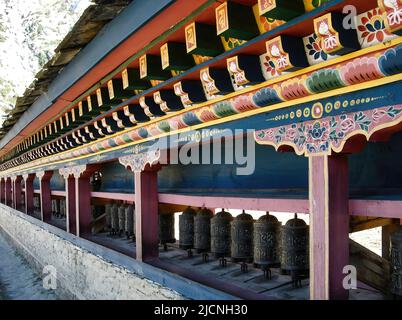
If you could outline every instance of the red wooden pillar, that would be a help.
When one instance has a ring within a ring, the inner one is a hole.
[[[1,203],[5,204],[5,179],[3,178],[1,178],[0,183],[0,199]]]
[[[77,236],[80,236],[91,233],[92,214],[91,211],[91,189],[90,178],[94,171],[99,170],[99,165],[83,165],[70,168],[70,172],[74,177],[75,201],[75,207],[69,209],[69,212],[75,211],[76,215],[75,217],[76,225],[75,223],[76,228],[75,232]],[[69,187],[69,194],[73,188],[70,181],[65,188]],[[70,222],[70,228],[73,226]],[[71,198],[69,202],[71,205]],[[68,171],[69,169],[65,169]]]
[[[21,176],[16,176],[13,180],[13,205],[14,209],[19,210],[21,210],[21,206],[22,190],[21,184],[22,178]]]
[[[76,199],[75,178],[73,172],[70,168],[64,168],[59,170],[60,175],[64,176],[65,181],[66,201],[66,228],[67,232],[77,235],[77,222],[76,215],[77,217],[76,208]]]
[[[34,212],[34,188],[33,184],[35,177],[35,173],[31,174],[23,175],[23,176],[25,183],[25,213],[28,214],[33,214]]]
[[[145,171],[135,172],[135,205],[136,239],[136,259],[142,261],[157,258],[159,253],[158,246],[158,200],[157,173],[158,169],[150,169]]]
[[[11,207],[12,205],[12,192],[11,188],[12,182],[10,177],[8,177],[6,178],[5,191],[5,203],[6,205]]]
[[[309,188],[310,210],[310,299],[348,299],[348,291],[343,288],[343,280],[346,275],[343,272],[343,268],[349,264],[349,224],[348,201],[348,160],[346,155],[339,155],[325,156],[311,156],[309,159]]]
[[[41,212],[41,220],[45,222],[51,221],[52,213],[51,192],[50,181],[53,174],[53,171],[45,171],[43,172],[38,172],[37,175],[39,179],[40,183],[40,190]]]
[[[91,224],[92,220],[91,209],[91,192],[90,177],[90,173],[84,171],[80,177],[76,177],[75,181],[76,199],[76,208],[78,213],[77,236],[79,236],[91,233]]]

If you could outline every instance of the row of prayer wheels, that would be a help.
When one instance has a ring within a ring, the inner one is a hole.
[[[131,237],[135,238],[135,210],[133,205],[112,203],[114,204],[106,204],[105,207],[106,229],[109,230],[112,235],[117,235],[121,236],[124,234],[129,240]]]
[[[252,216],[244,212],[234,219],[230,213],[223,210],[215,215],[209,210],[204,208],[196,211],[189,206],[179,217],[179,247],[188,251],[190,257],[192,248],[198,253],[211,253],[214,257],[219,259],[222,266],[226,265],[226,257],[230,257],[233,262],[240,262],[242,271],[247,271],[247,263],[253,263],[264,271],[265,276],[270,278],[270,267],[280,267],[282,271],[291,274],[294,279],[300,274],[307,274],[309,267],[308,225],[296,215],[283,226],[276,218],[268,213],[255,221]],[[172,233],[163,228],[162,233]],[[169,225],[175,225],[173,220]],[[172,214],[170,219],[174,219]]]

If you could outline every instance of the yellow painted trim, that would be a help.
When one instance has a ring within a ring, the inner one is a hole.
[[[362,49],[343,56],[338,57],[331,60],[320,63],[300,70],[274,78],[254,86],[249,87],[215,99],[187,108],[183,112],[194,109],[199,108],[232,98],[232,97],[247,93],[282,81],[286,80],[311,72],[341,63],[345,61],[349,60],[371,53],[385,49],[389,48],[402,43],[402,37],[399,37],[388,42],[378,44],[374,46],[365,48]],[[60,116],[56,116],[55,118],[51,118],[45,125],[54,121]],[[63,110],[71,109],[71,103],[70,105]],[[180,110],[174,114],[176,115],[180,114]]]
[[[248,117],[258,114],[280,109],[295,105],[304,103],[319,99],[324,99],[329,97],[365,89],[374,87],[402,80],[402,74],[398,74],[396,75],[346,87],[311,96],[284,102],[277,104],[242,113],[219,119],[197,125],[150,137],[137,141],[135,141],[86,155],[74,158],[75,160],[84,159],[96,155],[117,150],[149,141],[173,134],[178,134],[218,124]],[[86,148],[92,145],[115,137],[154,123],[170,118],[172,116],[168,115],[153,120],[145,124],[128,129],[100,139],[94,142],[82,146]],[[263,145],[272,145],[276,150],[280,147],[270,142],[256,140],[257,143]],[[305,152],[296,152],[295,144],[285,143],[281,145],[289,145],[295,149],[296,154],[301,155]],[[71,159],[67,159],[54,162],[51,164],[58,164],[71,161]],[[23,169],[26,170],[35,169],[44,165],[38,165]],[[60,153],[61,155],[73,151],[71,150]],[[329,153],[323,153],[321,154],[315,154],[315,156],[324,155]],[[49,157],[41,158],[42,162]]]

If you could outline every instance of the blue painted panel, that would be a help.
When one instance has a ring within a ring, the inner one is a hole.
[[[51,187],[51,190],[60,191],[65,191],[65,180],[58,172],[58,170],[55,170],[53,173],[50,183]]]
[[[117,162],[111,162],[113,163],[108,163],[103,166],[101,171],[102,177],[102,182],[99,191],[104,192],[121,192],[134,193],[134,173],[125,169],[124,167]]]

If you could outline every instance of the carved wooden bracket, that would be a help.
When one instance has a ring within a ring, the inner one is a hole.
[[[78,166],[68,167],[59,169],[59,174],[65,178],[63,179],[68,179],[70,175],[73,175],[75,179],[80,178],[81,174],[85,172],[87,170],[87,166],[85,165],[80,165]]]
[[[156,164],[159,162],[161,155],[161,151],[159,150],[154,150],[146,152],[137,154],[136,154],[125,156],[119,158],[119,163],[123,165],[126,169],[129,169],[134,172],[139,172],[144,171],[147,165],[151,166]]]

